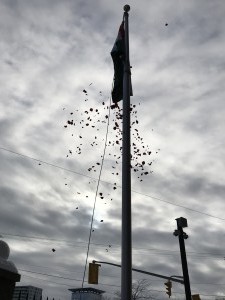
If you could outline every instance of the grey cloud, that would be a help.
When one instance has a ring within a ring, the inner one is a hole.
[[[185,230],[190,237],[186,242],[190,276],[194,291],[211,295],[223,291],[216,285],[202,286],[194,283],[199,282],[223,283],[223,221],[180,207],[184,206],[222,218],[224,189],[222,180],[224,171],[223,160],[223,83],[224,5],[219,1],[193,1],[174,3],[151,1],[144,1],[141,5],[131,0],[130,25],[130,47],[134,95],[132,102],[138,104],[140,131],[153,149],[151,170],[155,171],[140,183],[134,175],[132,188],[144,194],[171,202],[171,204],[140,194],[132,192],[133,224],[133,263],[136,267],[162,274],[181,274],[178,240],[172,235],[176,225],[175,218],[182,216],[187,218],[189,227]],[[76,138],[81,129],[77,127],[64,130],[64,125],[71,111],[75,109],[84,110],[90,105],[94,107],[102,106],[99,90],[104,91],[104,99],[107,105],[113,71],[109,53],[115,40],[122,17],[122,4],[118,2],[92,1],[50,1],[30,2],[1,1],[1,26],[2,44],[1,53],[4,71],[1,75],[1,109],[0,122],[1,146],[41,160],[46,161],[97,179],[99,172],[87,172],[89,165],[101,160],[105,134],[105,124],[95,133],[99,135],[99,148],[91,152],[89,141],[95,131],[83,131],[84,146],[82,155],[78,156],[74,151],[79,142]],[[20,268],[43,273],[57,274],[82,280],[93,206],[97,182],[90,178],[44,164],[1,151],[1,233],[11,246],[11,257]],[[114,192],[111,185],[101,181],[99,190],[104,193],[106,205],[97,198],[89,258],[120,263],[121,239],[121,187]],[[23,272],[36,278],[22,277],[22,284],[38,285],[44,289],[44,295],[67,300],[71,296],[66,288],[81,286],[81,281],[72,281]],[[112,294],[120,285],[120,270],[101,265],[101,288]],[[114,182],[110,161],[104,167],[102,181]],[[164,282],[151,280],[152,289],[164,290]],[[88,88],[89,102],[84,101],[82,90]],[[4,236],[4,232],[23,235],[28,237]],[[184,293],[182,286],[174,285],[174,291]],[[107,159],[112,159],[108,154],[115,150],[107,147]],[[73,150],[73,155],[66,158],[68,148]],[[214,253],[207,258],[200,253]],[[33,239],[28,236],[38,236],[46,239]],[[159,155],[154,153],[156,148],[161,148]],[[164,298],[164,291],[156,296]],[[115,181],[121,185],[119,176]],[[134,279],[141,275],[133,274]]]

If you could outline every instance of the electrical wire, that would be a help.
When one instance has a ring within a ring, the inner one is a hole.
[[[86,246],[88,242],[76,241],[76,243],[72,243],[67,240],[61,239],[52,238],[36,236],[29,236],[18,234],[14,234],[2,232],[0,232],[2,236],[3,235],[7,236],[20,237],[30,239],[44,240],[48,241],[65,242],[66,244],[79,247],[77,244],[83,244],[83,246]],[[105,246],[105,244],[96,243],[92,243],[93,245],[100,246]],[[118,246],[120,245],[115,245]]]
[[[29,276],[24,274],[23,276],[24,276],[43,281],[45,281],[59,285],[70,286],[68,287],[72,286],[67,284],[56,282],[50,281],[48,280],[35,277]],[[213,294],[204,294],[200,293],[201,296],[210,297],[215,297],[219,295]],[[106,286],[110,286],[120,288],[120,286],[118,285],[114,285],[99,283],[99,285]],[[156,292],[160,292],[161,294],[161,292],[165,293],[166,292],[162,290],[151,289],[148,291]],[[182,292],[174,292],[173,290],[173,294],[179,294],[184,295],[184,293]],[[51,276],[55,277],[54,275],[48,274],[41,274],[47,276],[48,276],[52,277]],[[39,273],[29,271],[31,273],[37,274]],[[225,296],[221,296],[219,297],[223,297]],[[28,271],[24,271],[27,272],[28,272]]]
[[[166,200],[153,196],[131,189],[132,192],[149,198],[154,199],[158,201],[166,203],[170,205],[178,207],[203,215],[213,218],[223,221],[225,221],[225,218],[220,217],[207,213],[182,205],[174,203],[170,201]],[[11,153],[12,154],[20,155],[19,156],[33,160],[56,168],[61,169],[65,171],[73,173],[81,176],[86,177],[93,180],[98,181],[95,177],[89,176],[85,174],[77,172],[73,170],[62,167],[52,163],[48,163],[48,162],[19,153],[3,147],[0,147],[0,151],[1,150]],[[113,185],[113,183],[107,181],[101,180],[100,181],[100,182],[108,184]],[[121,188],[121,186],[117,185],[117,188]]]
[[[57,278],[69,280],[74,281],[81,282],[82,280],[77,279],[68,277],[60,276],[61,275],[56,275],[45,273],[37,272],[28,270],[20,269],[18,270],[21,271],[30,273],[35,274],[36,274],[44,276]],[[107,286],[118,287],[120,286],[110,284],[100,283],[98,283],[104,286],[106,285]],[[86,280],[85,282],[87,282]]]
[[[35,277],[23,274],[23,276],[37,280],[45,281],[48,282],[53,283],[58,285],[62,285],[70,287],[72,286],[67,284],[56,282],[55,282],[48,280],[37,277]]]
[[[74,278],[61,276],[59,275],[54,275],[52,274],[39,272],[27,270],[21,269],[19,267],[19,271],[27,272],[29,273],[41,275],[49,277],[53,277],[63,279],[74,281],[76,281],[80,282],[81,280]],[[211,282],[203,283],[198,283],[192,282],[193,285],[224,285],[224,283],[209,283]],[[120,287],[121,286],[115,285],[113,285],[104,283],[100,283],[98,284],[110,286]],[[104,275],[104,277],[114,277],[116,276],[112,276]],[[153,281],[160,281],[163,279],[156,279]],[[117,276],[116,278],[118,278]],[[85,282],[87,282],[86,280]]]
[[[169,201],[160,199],[160,198],[152,196],[136,191],[131,190],[137,194],[139,194],[150,198],[155,199],[162,202],[175,206],[183,208],[190,211],[196,212],[200,214],[208,216],[214,218],[225,221],[225,218],[218,217],[210,214],[199,211],[185,206],[179,204],[175,204]]]
[[[74,278],[65,277],[57,275],[50,274],[46,273],[38,272],[31,271],[29,270],[19,269],[19,271],[21,271],[35,274],[42,275],[50,277],[53,277],[63,279],[74,281],[76,281],[80,282],[81,280]]]
[[[43,237],[31,236],[27,236],[23,235],[6,233],[0,232],[2,236],[19,237],[20,237],[28,239],[33,239],[50,241],[54,241],[63,242],[74,247],[86,247],[88,242],[84,242],[78,241],[76,243],[72,243],[66,240],[62,239],[55,239]],[[154,254],[161,255],[175,255],[180,254],[178,250],[161,249],[155,248],[149,248],[133,247],[133,250],[140,251],[156,251],[156,253]],[[206,252],[188,251],[188,256],[192,256],[192,255],[205,257],[207,258],[211,256],[214,256],[218,258],[224,257],[224,254]],[[106,247],[106,244],[96,243],[92,243],[92,242],[89,244],[94,245],[99,247],[103,246]],[[112,247],[120,247],[120,245],[118,244],[111,244]],[[119,251],[121,250],[114,249],[110,251]],[[78,246],[79,243],[84,244],[83,246]],[[160,252],[171,252],[169,253],[158,253]]]
[[[93,177],[75,171],[61,166],[59,166],[55,164],[44,161],[40,159],[39,159],[26,155],[20,153],[3,147],[0,147],[0,151],[1,150],[8,152],[12,154],[15,154],[24,158],[27,158],[31,160],[45,164],[50,166],[53,167],[69,172],[82,176],[86,177],[90,179],[93,179],[97,181],[97,179]],[[109,183],[108,181],[107,183]]]
[[[67,277],[56,275],[52,275],[48,273],[39,272],[27,270],[21,269],[18,265],[18,269],[21,271],[37,274],[46,276],[55,277],[63,279],[67,279],[77,281],[81,282],[80,281],[82,280],[71,278],[72,277]],[[191,282],[192,285],[207,285],[224,286],[225,284],[225,283],[221,283],[205,282]],[[102,274],[102,278],[107,278],[105,277],[112,278],[117,278],[118,280],[118,276],[117,276]],[[155,282],[160,282],[163,280],[158,278],[157,278],[155,279],[151,279],[150,283]],[[29,265],[26,264],[27,267],[31,267],[32,266],[37,267],[39,266]],[[109,285],[107,284],[101,283],[101,284],[105,285]],[[54,270],[54,272],[59,272],[56,270]],[[48,268],[50,267],[45,267]],[[87,282],[86,280],[85,282]]]

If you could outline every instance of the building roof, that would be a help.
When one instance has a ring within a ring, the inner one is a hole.
[[[90,288],[80,288],[70,289],[68,290],[74,293],[88,293],[101,294],[106,292],[98,289],[92,288],[88,287]]]

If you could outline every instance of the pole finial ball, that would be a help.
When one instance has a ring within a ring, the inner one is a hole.
[[[126,12],[130,11],[130,7],[127,3],[124,7],[124,11]]]

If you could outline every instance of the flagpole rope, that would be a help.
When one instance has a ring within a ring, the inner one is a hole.
[[[93,223],[95,210],[97,198],[101,176],[104,162],[106,150],[108,137],[109,127],[110,114],[111,102],[111,98],[113,97],[110,97],[110,102],[108,112],[108,119],[106,133],[105,139],[105,143],[103,153],[100,170],[98,179],[97,184],[96,190],[94,203],[92,213],[90,229],[89,234],[87,251],[86,255],[86,259],[85,263],[83,276],[82,283],[82,289],[84,285],[85,275],[86,275],[87,263],[89,255],[90,245],[92,233]]]

